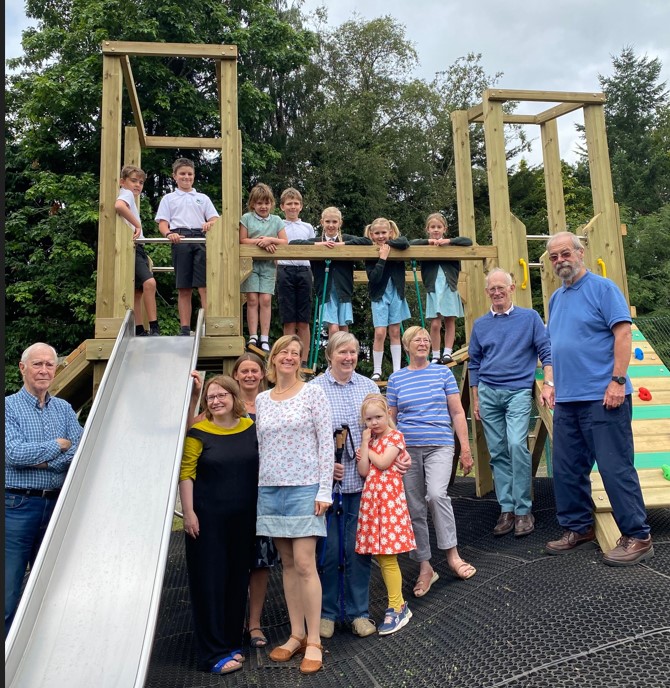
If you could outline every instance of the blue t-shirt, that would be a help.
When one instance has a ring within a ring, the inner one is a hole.
[[[397,408],[398,429],[403,433],[407,446],[434,446],[455,445],[446,395],[459,394],[459,389],[453,374],[448,367],[431,364],[420,370],[411,370],[407,367],[395,372],[389,377],[386,396],[389,406]]]
[[[623,295],[613,281],[588,272],[573,285],[560,287],[550,298],[548,329],[551,342],[556,394],[556,402],[591,401],[602,399],[613,375],[614,351],[614,336],[611,328],[619,322],[632,322],[628,306]],[[632,393],[632,384],[627,376],[625,388],[626,395]]]

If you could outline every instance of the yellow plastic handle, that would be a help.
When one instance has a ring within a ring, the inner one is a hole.
[[[523,280],[520,286],[521,289],[524,290],[527,288],[528,282],[528,266],[526,261],[522,258],[519,258],[519,264],[523,270]]]
[[[600,258],[596,261],[600,269],[601,273],[603,277],[607,277],[607,274],[605,262]]]

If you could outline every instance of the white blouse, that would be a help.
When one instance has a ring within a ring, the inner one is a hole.
[[[334,444],[330,406],[322,389],[314,385],[305,384],[297,394],[289,399],[278,401],[272,399],[269,391],[259,394],[256,399],[256,420],[260,459],[259,486],[301,486],[319,483],[316,501],[332,503],[332,486],[334,462]]]

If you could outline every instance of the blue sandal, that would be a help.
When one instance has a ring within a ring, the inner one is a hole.
[[[234,672],[243,669],[243,664],[237,659],[232,654],[228,656],[223,658],[216,663],[212,669],[210,673],[218,674],[222,675]],[[236,662],[236,666],[225,668],[225,665],[230,662]]]

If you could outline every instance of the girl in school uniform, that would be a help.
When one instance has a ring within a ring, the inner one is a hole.
[[[448,364],[452,362],[456,318],[464,316],[463,305],[457,289],[460,270],[460,261],[449,260],[421,261],[420,266],[423,284],[426,290],[426,318],[430,320],[430,333],[432,348],[432,363]],[[411,245],[460,246],[472,246],[472,240],[466,237],[447,238],[448,229],[447,222],[441,213],[432,213],[427,217],[425,229],[428,238],[412,240]],[[444,348],[441,355],[441,332],[444,323]]]
[[[400,335],[400,323],[411,316],[405,297],[405,264],[401,261],[386,262],[391,248],[404,250],[410,246],[406,237],[400,235],[399,229],[394,221],[379,217],[365,228],[365,235],[379,250],[379,260],[366,261],[365,265],[368,278],[368,288],[372,306],[374,332],[372,381],[379,381],[382,376],[382,365],[385,339],[388,330],[393,369],[394,372],[400,369],[402,349]]]
[[[326,266],[324,261],[311,261],[316,296],[321,300],[324,294],[324,282],[326,289],[323,310],[322,321],[327,324],[329,336],[338,331],[347,331],[353,322],[352,300],[354,287],[353,261],[332,260],[329,266],[328,282],[325,283]],[[329,207],[323,210],[320,222],[322,229],[322,237],[308,240],[294,240],[289,244],[303,244],[322,245],[332,248],[347,245],[369,245],[369,239],[341,233],[343,221],[341,211],[335,207]]]

